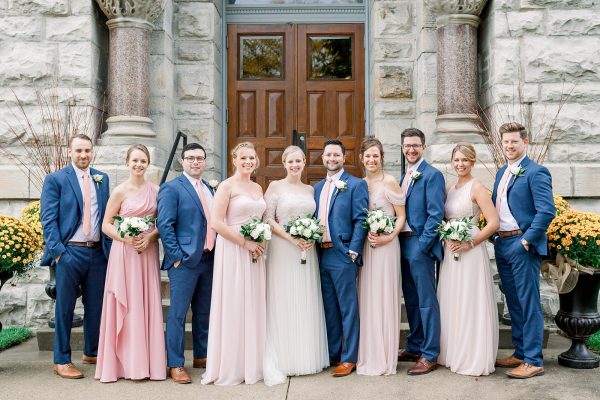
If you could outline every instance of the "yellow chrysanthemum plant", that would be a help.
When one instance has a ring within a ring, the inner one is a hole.
[[[43,234],[43,230],[41,225],[40,214],[40,200],[36,200],[31,202],[22,210],[21,215],[21,220],[27,224],[31,228],[35,234],[36,248],[38,251],[42,251],[44,242]]]
[[[25,222],[15,217],[0,215],[0,271],[3,275],[12,274],[23,274],[30,268],[40,255],[42,245],[36,232]]]
[[[600,270],[600,214],[589,212],[583,212],[568,209],[557,214],[548,229],[548,243],[550,249],[574,261],[581,266],[591,268],[596,270]]]

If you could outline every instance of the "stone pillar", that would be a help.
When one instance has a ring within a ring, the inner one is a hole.
[[[152,121],[149,117],[149,38],[150,32],[153,28],[152,21],[163,12],[166,0],[96,0],[99,5],[108,18],[107,25],[110,31],[110,41],[108,79],[108,105],[109,117],[107,121],[108,129],[103,135],[108,138],[114,138],[111,143],[118,142],[118,138],[142,137],[155,137],[155,133],[152,129]]]
[[[437,69],[438,73],[437,80],[438,114],[436,121],[437,143],[452,143],[459,140],[475,142],[481,141],[480,130],[477,124],[477,88],[478,84],[477,73],[477,31],[480,21],[479,15],[487,0],[425,0],[426,5],[437,17]]]

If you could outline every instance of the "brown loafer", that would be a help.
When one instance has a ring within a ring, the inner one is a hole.
[[[350,374],[356,369],[356,364],[354,363],[346,362],[342,362],[337,365],[337,366],[332,373],[333,378],[334,377],[341,377],[346,376]]]
[[[183,384],[187,384],[192,382],[192,380],[190,376],[187,372],[184,367],[173,367],[175,368],[170,368],[170,375],[174,382],[176,383]]]
[[[422,357],[407,371],[407,375],[422,375],[431,372],[437,368],[437,362],[432,362]]]
[[[419,354],[415,354],[407,351],[403,349],[401,349],[398,354],[398,361],[401,362],[416,362],[419,360],[420,356]]]
[[[539,367],[526,363],[522,363],[517,367],[506,372],[506,375],[512,378],[521,379],[525,379],[534,377],[544,375],[545,372],[544,367]]]
[[[82,358],[82,362],[85,364],[96,364],[97,362],[97,357],[95,356],[88,356],[84,354]]]
[[[66,364],[54,364],[53,369],[54,373],[65,379],[80,379],[84,377],[84,376],[71,362]]]
[[[329,363],[330,367],[337,367],[340,363],[339,361],[331,360],[330,358]]]
[[[507,368],[515,368],[519,366],[523,363],[523,361],[511,355],[510,357],[496,359],[495,364],[496,367]]]
[[[194,358],[193,361],[193,368],[206,368],[206,363],[207,359],[205,358]]]

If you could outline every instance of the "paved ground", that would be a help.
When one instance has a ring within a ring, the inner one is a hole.
[[[442,368],[426,376],[410,377],[406,374],[409,363],[400,363],[398,374],[387,377],[369,377],[353,375],[343,378],[332,378],[329,374],[331,369],[318,375],[290,378],[286,384],[270,388],[261,383],[251,385],[239,385],[232,387],[204,386],[199,383],[202,370],[189,369],[195,382],[189,385],[177,385],[169,380],[162,382],[134,382],[123,380],[110,384],[103,384],[93,379],[94,367],[77,363],[86,375],[85,379],[70,381],[55,376],[51,370],[52,353],[38,351],[35,339],[0,353],[0,400],[28,400],[47,399],[68,400],[72,399],[109,400],[132,399],[136,400],[203,399],[300,399],[304,400],[317,399],[429,399],[537,399],[550,400],[583,399],[587,400],[600,399],[600,369],[590,370],[576,370],[560,367],[557,362],[557,355],[569,347],[570,341],[552,334],[545,355],[547,373],[543,376],[523,381],[506,378],[502,369],[490,376],[478,378],[461,376]],[[74,360],[81,360],[81,352],[74,353]],[[508,351],[500,350],[500,356],[508,355]],[[186,354],[189,360],[192,354]]]

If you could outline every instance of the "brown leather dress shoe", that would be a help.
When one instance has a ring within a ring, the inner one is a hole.
[[[95,356],[88,356],[84,354],[82,358],[82,362],[85,364],[96,364],[97,360],[97,357]]]
[[[194,358],[193,361],[193,368],[206,368],[206,363],[207,359],[205,358]]]
[[[184,367],[173,367],[175,368],[170,368],[170,375],[174,382],[176,383],[183,384],[187,384],[192,382],[192,380],[190,376],[187,372]]]
[[[398,361],[401,362],[416,362],[420,359],[420,355],[412,353],[409,352],[403,349],[401,349],[398,354]]]
[[[511,355],[510,357],[496,359],[495,364],[496,367],[507,368],[515,368],[522,364],[524,362],[523,361]]]
[[[407,375],[422,375],[431,372],[437,368],[437,362],[432,362],[422,357],[407,371]]]
[[[522,363],[517,367],[506,372],[509,377],[519,379],[525,379],[533,377],[538,376],[544,375],[545,372],[544,367],[539,367],[526,363]]]
[[[54,364],[53,369],[54,373],[65,379],[80,379],[84,377],[84,376],[71,362],[66,364]]]
[[[337,366],[332,373],[333,378],[334,377],[341,377],[346,376],[350,374],[356,369],[356,365],[355,363],[345,362],[341,362]]]
[[[337,367],[340,363],[339,361],[331,360],[330,358],[329,363],[330,367]]]

